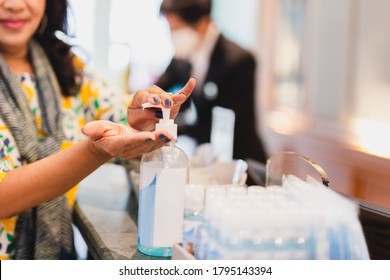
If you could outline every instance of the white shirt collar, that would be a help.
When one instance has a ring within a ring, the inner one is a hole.
[[[192,73],[193,77],[197,80],[197,85],[203,85],[205,79],[207,74],[212,53],[219,37],[221,33],[220,29],[213,23],[211,22],[208,27],[207,31],[203,39],[202,43],[197,51],[193,53],[189,59],[192,66]]]

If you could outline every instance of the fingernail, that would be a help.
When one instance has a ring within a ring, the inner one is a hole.
[[[144,141],[147,142],[151,142],[153,140],[150,138],[148,138]]]
[[[164,102],[165,105],[167,106],[171,106],[172,104],[172,103],[170,99],[166,99]]]
[[[158,102],[160,101],[159,97],[155,96],[153,98],[153,102],[157,103]]]
[[[157,110],[155,114],[156,118],[162,119],[160,118],[163,118],[163,114],[161,110],[158,110],[158,112]]]
[[[160,134],[162,135],[159,135],[159,139],[163,139],[167,138],[164,134]]]

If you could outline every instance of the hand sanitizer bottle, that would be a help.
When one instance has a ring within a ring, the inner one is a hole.
[[[178,243],[182,242],[183,228],[184,194],[185,187],[189,180],[189,161],[187,155],[179,148],[175,144],[176,140],[173,140],[170,144],[152,152],[143,155],[141,162],[140,169],[139,207],[138,218],[138,250],[146,255],[168,257],[172,255],[172,247],[174,243]],[[164,130],[173,135],[174,139],[177,139],[177,126],[171,118],[169,120],[170,110],[161,106],[157,106],[163,109],[163,117],[156,126],[156,130]],[[156,106],[148,103],[142,105],[145,108]]]

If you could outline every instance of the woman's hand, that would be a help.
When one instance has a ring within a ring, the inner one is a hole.
[[[136,92],[131,104],[128,108],[127,112],[128,122],[130,126],[143,131],[150,131],[154,130],[156,121],[158,123],[159,117],[155,115],[160,110],[157,108],[142,109],[142,103],[150,103],[156,105],[162,104],[166,108],[171,108],[170,118],[175,118],[179,111],[181,105],[188,99],[195,87],[196,82],[194,78],[190,78],[186,85],[181,90],[177,95],[173,95],[164,91],[160,88],[156,86],[152,86]]]
[[[130,127],[108,121],[99,120],[88,123],[82,128],[82,131],[89,139],[90,148],[93,152],[108,157],[119,157],[123,159],[132,159],[159,148],[163,146],[167,143],[172,140],[172,135],[164,131],[148,132],[140,132]]]

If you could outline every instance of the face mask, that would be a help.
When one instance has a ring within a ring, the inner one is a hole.
[[[190,55],[196,48],[199,42],[200,38],[197,32],[191,28],[189,27],[185,27],[174,31],[172,31],[172,42],[174,46],[175,50],[175,57],[181,59],[188,59]]]

